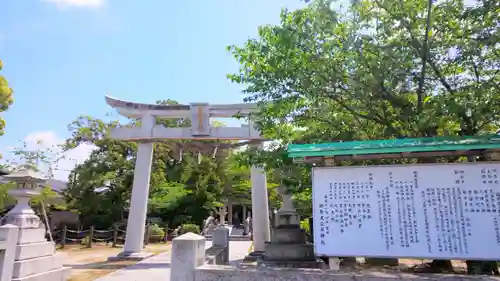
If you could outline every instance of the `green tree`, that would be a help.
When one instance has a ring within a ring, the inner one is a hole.
[[[72,149],[84,143],[95,145],[96,149],[92,151],[88,159],[83,164],[79,165],[71,172],[65,196],[69,207],[78,211],[83,224],[104,228],[110,227],[113,223],[125,220],[125,213],[128,209],[133,177],[133,170],[135,158],[136,143],[113,140],[107,137],[110,128],[117,126],[117,122],[107,122],[87,116],[81,116],[68,126],[73,135],[65,141],[64,150]]]
[[[331,10],[333,1],[312,1],[308,7],[294,11],[282,11],[280,24],[259,27],[258,38],[249,40],[242,46],[230,46],[229,50],[241,64],[239,72],[228,76],[233,82],[245,85],[246,100],[261,102],[261,112],[257,116],[258,124],[266,136],[283,142],[328,142],[342,140],[414,137],[445,135],[469,135],[495,133],[499,130],[500,96],[497,92],[500,81],[500,54],[498,50],[500,25],[498,5],[490,1],[477,1],[476,6],[468,6],[462,1],[440,1],[436,3],[426,0],[397,1],[393,0],[362,0],[350,5],[342,12]],[[300,166],[301,173],[293,173],[297,185],[307,182],[308,168]],[[450,262],[435,262],[449,268]],[[290,168],[290,163],[285,160],[280,164]],[[263,161],[275,161],[264,155]],[[300,129],[302,136],[295,136]]]
[[[14,148],[13,152],[14,158],[8,160],[9,164],[7,165],[10,166],[15,167],[15,169],[23,168],[30,169],[45,175],[48,178],[52,178],[54,170],[53,166],[60,160],[65,157],[60,153],[59,147],[55,146],[49,147],[45,147],[42,140],[36,140],[36,148],[30,148],[26,142],[23,142],[23,146]]]
[[[0,212],[2,212],[2,213],[6,211],[6,207],[10,206],[14,206],[12,205],[15,204],[15,200],[8,194],[8,190],[15,186],[15,184],[13,183],[3,183],[5,184],[0,184]]]
[[[223,173],[225,176],[226,189],[225,187],[223,197],[226,198],[232,202],[238,204],[251,205],[251,193],[252,189],[251,182],[251,172],[250,172],[252,163],[259,162],[254,160],[250,161],[249,157],[255,156],[257,154],[250,148],[232,152],[226,160]],[[279,208],[280,200],[276,190],[279,182],[273,177],[274,171],[273,167],[268,167],[267,176],[267,184],[269,203],[272,208]]]
[[[6,79],[1,75],[0,76],[0,112],[4,112],[8,110],[9,106],[12,105],[13,101],[13,90],[10,88],[8,83]],[[5,123],[6,125],[5,121],[1,116],[0,118],[0,135],[4,135]],[[1,60],[0,61],[0,71],[2,70],[3,66],[3,64]]]
[[[344,140],[348,139],[415,136],[433,136],[439,134],[474,134],[482,132],[494,132],[498,125],[496,118],[500,109],[500,96],[494,94],[499,81],[497,65],[499,57],[495,47],[498,42],[498,14],[493,7],[482,6],[471,8],[465,7],[462,1],[444,1],[431,7],[431,28],[427,27],[427,1],[419,0],[407,1],[403,4],[397,1],[387,0],[383,1],[361,1],[351,7],[348,14],[335,13],[329,7],[331,1],[314,1],[310,7],[292,12],[283,11],[281,25],[259,27],[259,39],[248,41],[244,47],[231,46],[230,50],[242,64],[240,72],[228,76],[232,81],[248,85],[245,91],[248,101],[273,101],[261,114],[261,125],[266,133],[291,121],[294,126],[307,128],[307,135],[315,135],[314,141]],[[400,23],[406,32],[396,32]],[[426,40],[425,32],[426,28],[432,36]],[[483,41],[481,34],[494,33],[487,36]],[[423,64],[422,57],[425,52],[427,57]],[[430,68],[427,72],[424,64]]]
[[[85,224],[104,225],[110,226],[111,223],[125,219],[128,210],[133,178],[137,145],[135,142],[129,142],[114,140],[109,137],[109,129],[121,125],[117,122],[106,122],[87,116],[81,116],[69,126],[72,136],[66,140],[64,150],[69,150],[83,143],[89,143],[96,147],[86,162],[76,168],[71,174],[68,189],[66,193],[67,200],[72,207],[79,211]],[[220,205],[224,186],[224,158],[217,158],[211,157],[213,151],[205,151],[203,147],[217,144],[213,142],[199,142],[165,140],[155,142],[152,166],[149,207],[150,215],[162,217],[171,227],[187,222],[201,223],[211,210]],[[172,127],[186,126],[190,124],[189,120],[177,119],[158,119],[156,124]],[[176,104],[176,101],[159,101],[158,103]],[[180,151],[180,146],[189,148]],[[201,146],[201,155],[197,152]],[[130,120],[131,124],[138,120]],[[182,158],[178,157],[182,152]]]

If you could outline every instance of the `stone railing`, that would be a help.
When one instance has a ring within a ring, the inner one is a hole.
[[[214,230],[212,238],[212,246],[205,250],[206,244],[206,238],[202,236],[192,233],[185,234],[173,239],[171,259],[171,263],[170,280],[181,281],[194,281],[195,272],[196,268],[205,264],[216,265],[225,265],[229,264],[229,231],[226,227],[220,226]]]
[[[416,281],[500,281],[500,277],[488,276],[472,276],[452,274],[420,274],[400,273],[378,272],[342,272],[318,269],[301,269],[279,268],[238,268],[230,266],[222,266],[204,265],[195,269],[195,274],[193,281],[244,281],[250,280],[271,281],[289,281],[293,280],[310,281],[405,281],[409,280]]]
[[[205,251],[206,241],[205,237],[192,233],[188,233],[173,239],[170,280],[181,281],[242,281],[246,280],[279,281],[299,280],[304,281],[401,281],[409,280],[422,281],[500,281],[500,277],[486,276],[474,276],[439,274],[415,274],[395,272],[366,272],[358,271],[350,272],[334,270],[316,269],[278,268],[238,267],[228,265],[229,249],[229,232],[219,227],[214,233],[214,245]]]
[[[13,273],[14,265],[14,261],[16,254],[16,248],[18,237],[19,227],[12,225],[4,225],[0,227],[0,281],[11,281]]]

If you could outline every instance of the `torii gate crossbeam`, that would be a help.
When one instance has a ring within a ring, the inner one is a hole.
[[[153,142],[161,139],[198,140],[265,140],[251,123],[240,127],[210,127],[210,118],[242,116],[247,117],[258,109],[256,104],[233,104],[211,105],[207,103],[192,103],[188,105],[160,105],[129,102],[106,96],[106,103],[116,109],[121,115],[140,119],[140,126],[126,126],[113,128],[110,133],[112,138],[128,141],[139,141],[135,166],[132,195],[129,212],[124,250],[117,258],[122,259],[142,259],[150,255],[143,252],[145,225],[147,214],[151,168],[153,153]],[[254,251],[263,251],[265,242],[270,240],[268,196],[266,175],[263,168],[253,166],[251,170],[252,192],[252,210]],[[169,128],[156,124],[156,118],[187,118],[191,120],[191,128]]]

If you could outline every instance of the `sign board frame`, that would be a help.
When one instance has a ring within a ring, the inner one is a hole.
[[[318,188],[329,189],[328,185],[322,187],[318,187],[319,184],[326,185],[323,183],[318,183],[318,172],[321,173],[332,171],[336,173],[344,171],[347,173],[357,172],[358,177],[362,169],[367,175],[370,170],[382,170],[388,172],[392,170],[400,171],[417,170],[422,169],[423,171],[428,170],[436,170],[431,168],[438,168],[437,170],[445,170],[448,171],[457,169],[460,170],[465,170],[473,168],[481,171],[482,167],[488,167],[497,171],[500,181],[500,162],[467,162],[465,163],[450,163],[416,164],[383,165],[363,166],[326,167],[317,167],[313,168],[312,175],[313,189],[312,187],[313,210],[314,248],[317,255],[328,256],[361,256],[379,258],[413,258],[444,259],[458,259],[481,260],[500,260],[500,241],[497,233],[497,244],[495,248],[498,248],[494,256],[486,256],[466,254],[460,254],[456,253],[452,255],[441,253],[432,252],[431,254],[402,254],[397,251],[392,250],[388,255],[387,252],[379,254],[373,252],[369,253],[366,251],[353,251],[349,254],[345,249],[337,252],[326,249],[322,249],[324,246],[320,244],[320,218],[321,216],[319,208],[318,197],[325,193],[320,194]],[[471,188],[469,183],[466,182],[462,187],[461,192],[467,191]],[[496,184],[494,192],[500,194],[500,185]],[[423,230],[419,234],[423,240],[426,234]],[[335,235],[340,238],[339,234],[329,235],[330,239],[335,239]],[[419,192],[428,189],[427,185],[422,187]],[[496,213],[497,218],[500,225],[500,213]],[[419,206],[415,206],[422,209],[420,215],[426,209]],[[398,210],[391,211],[398,216]],[[492,248],[485,241],[486,248]],[[344,245],[343,241],[337,243]],[[379,235],[379,233],[372,233],[374,235]],[[490,185],[488,190],[493,189]],[[497,207],[500,212],[500,206],[497,206]],[[423,244],[427,245],[426,240]],[[457,178],[460,179],[460,173]],[[420,176],[421,179],[426,176]],[[374,210],[378,212],[375,206]],[[378,221],[380,224],[380,217]],[[478,239],[474,237],[471,239]],[[362,243],[356,244],[361,245]],[[469,184],[468,186],[464,185]]]

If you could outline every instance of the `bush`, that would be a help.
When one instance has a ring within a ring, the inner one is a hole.
[[[164,229],[163,229],[156,224],[152,224],[149,228],[149,235],[151,240],[154,241],[161,241],[163,238],[165,234],[165,233]]]
[[[201,233],[200,228],[198,225],[194,224],[183,224],[181,227],[180,232],[179,230],[179,235],[183,235],[183,234],[191,232],[196,234],[200,234]]]
[[[83,245],[87,246],[89,243],[90,237],[91,236],[87,235],[80,240],[80,244]]]
[[[308,218],[306,219],[304,219],[300,221],[300,228],[304,230],[308,235],[311,235],[309,220]]]

